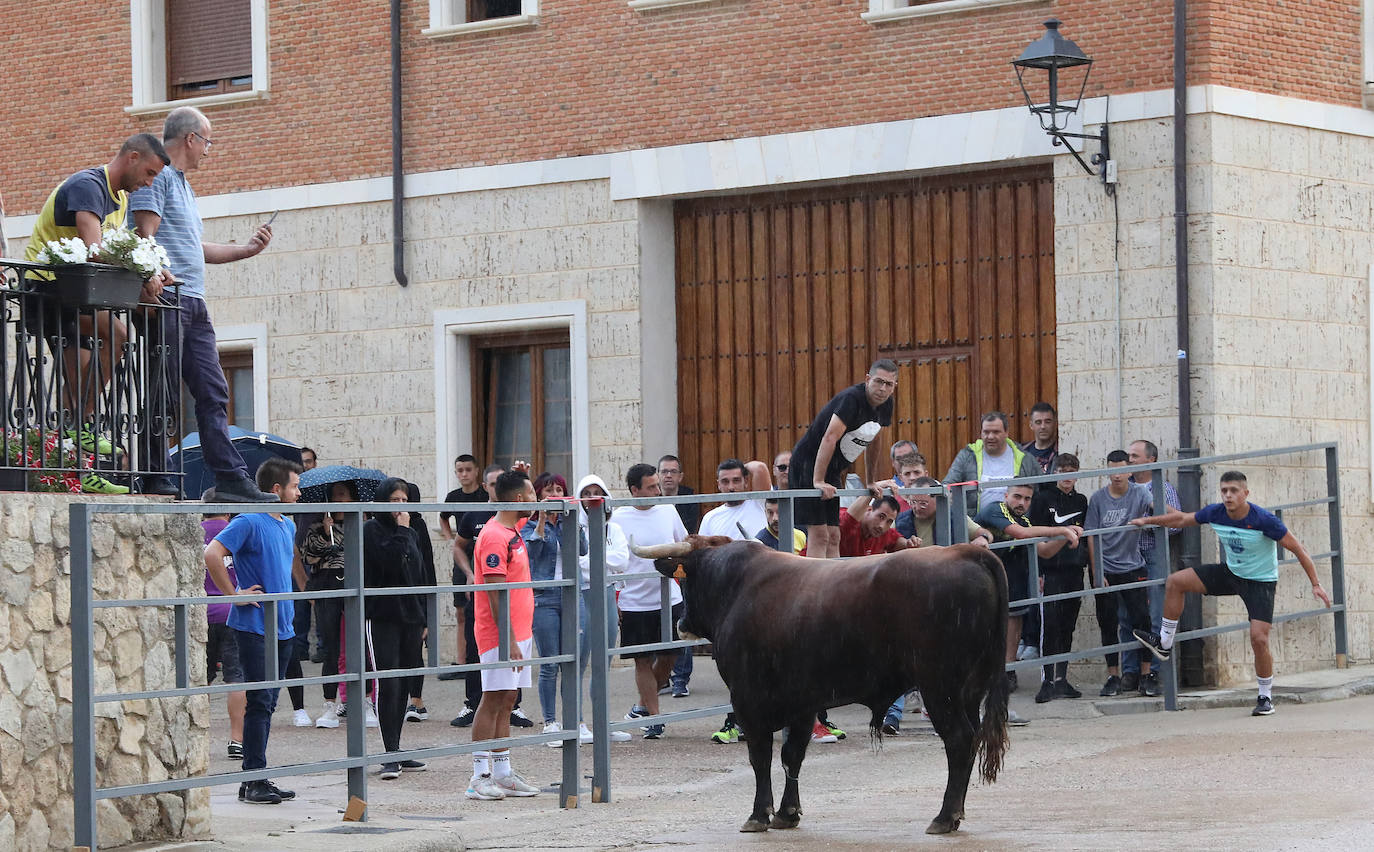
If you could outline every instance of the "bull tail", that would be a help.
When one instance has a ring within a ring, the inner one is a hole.
[[[1004,668],[1007,622],[1005,616],[1008,600],[1008,585],[1004,569],[998,557],[984,551],[982,562],[992,579],[997,599],[993,617],[993,635],[989,640],[985,666],[987,692],[984,701],[984,711],[975,736],[975,747],[980,756],[980,774],[985,783],[994,782],[1000,772],[1004,754],[1009,745],[1007,730],[1009,687]]]

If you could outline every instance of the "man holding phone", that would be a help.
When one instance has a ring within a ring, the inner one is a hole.
[[[205,264],[233,262],[258,255],[272,239],[270,221],[258,227],[248,242],[241,244],[204,243],[202,222],[187,173],[198,168],[213,145],[210,121],[194,107],[180,107],[171,111],[164,122],[163,143],[171,162],[148,187],[135,192],[129,201],[139,235],[156,238],[169,254],[172,274],[181,285],[179,295],[164,292],[155,282],[144,288],[143,302],[157,301],[180,310],[142,309],[148,333],[155,345],[167,345],[166,374],[151,377],[148,407],[141,442],[141,467],[151,473],[140,478],[139,489],[146,494],[176,495],[179,489],[163,472],[168,469],[167,444],[176,433],[176,382],[183,381],[195,402],[195,414],[206,465],[214,472],[215,484],[210,495],[216,502],[274,502],[276,496],[260,491],[249,477],[243,458],[227,436],[228,387],[219,360],[214,330],[205,301]]]

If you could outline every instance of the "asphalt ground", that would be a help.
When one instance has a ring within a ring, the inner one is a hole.
[[[884,850],[920,847],[956,850],[1186,847],[1192,849],[1350,849],[1374,838],[1374,679],[1374,666],[1277,677],[1275,715],[1252,718],[1253,688],[1185,694],[1182,712],[1165,713],[1156,698],[1090,698],[1096,684],[1081,683],[1085,698],[1035,705],[1026,686],[1013,696],[1013,707],[1033,722],[1011,730],[1012,745],[999,781],[970,788],[962,830],[940,838],[923,833],[938,809],[945,778],[944,751],[929,725],[909,713],[901,735],[876,744],[867,736],[865,708],[837,708],[830,717],[851,734],[844,742],[810,747],[800,780],[804,817],[796,830],[745,836],[737,831],[751,808],[753,780],[744,745],[715,745],[707,739],[720,722],[713,717],[671,724],[664,740],[612,744],[612,802],[594,805],[585,779],[578,809],[561,810],[555,793],[483,803],[462,797],[472,765],[467,755],[432,760],[428,770],[388,782],[369,776],[367,823],[344,823],[346,785],[343,773],[282,778],[278,782],[299,792],[297,801],[275,806],[241,804],[234,784],[212,787],[213,842],[139,845],[158,850],[263,850],[650,849]],[[273,725],[268,762],[277,765],[343,755],[345,731],[293,727],[284,692]],[[459,683],[430,681],[425,685],[431,720],[405,725],[404,748],[467,742],[469,732],[446,724],[462,700]],[[514,750],[513,765],[530,782],[551,790],[561,773],[560,752],[540,744]],[[665,710],[709,706],[727,698],[711,661],[698,657],[690,699],[662,698]],[[629,667],[612,668],[612,712],[617,718],[631,705],[633,686]],[[227,720],[222,699],[213,705],[212,772],[232,771],[220,745]],[[318,713],[319,688],[307,688],[307,707]],[[538,699],[529,691],[524,707],[538,721]],[[591,747],[582,746],[583,774],[590,776]],[[774,781],[780,797],[782,774],[775,760]],[[380,751],[380,739],[373,729],[368,746]]]

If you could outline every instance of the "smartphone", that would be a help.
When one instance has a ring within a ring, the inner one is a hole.
[[[269,219],[263,224],[266,226],[270,226],[280,213],[280,210],[278,210],[273,212]]]

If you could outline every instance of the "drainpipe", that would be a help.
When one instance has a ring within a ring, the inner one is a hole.
[[[403,166],[401,47],[401,0],[390,0],[391,97],[392,177],[393,227],[393,271],[396,282],[403,287],[408,286],[408,278],[405,271],[404,253]]]
[[[1176,272],[1178,434],[1179,459],[1199,458],[1199,450],[1195,445],[1191,419],[1191,406],[1187,180],[1186,171],[1187,149],[1186,73],[1187,0],[1174,0],[1174,71],[1174,168]],[[1183,512],[1191,512],[1200,508],[1200,467],[1192,465],[1179,467],[1178,493]],[[1179,676],[1186,685],[1202,685],[1202,646],[1191,641],[1182,645]],[[1201,564],[1200,552],[1201,544],[1200,529],[1186,528],[1181,535],[1180,568],[1195,568]],[[1194,629],[1201,626],[1201,603],[1198,595],[1189,595],[1180,622],[1180,630]]]

